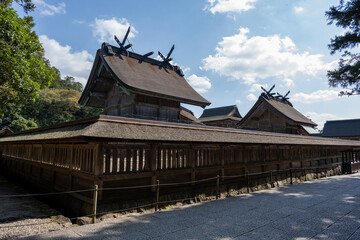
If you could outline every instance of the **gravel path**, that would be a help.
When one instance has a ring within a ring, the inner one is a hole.
[[[32,197],[18,197],[4,198],[0,197],[0,239],[9,239],[17,237],[33,235],[66,228],[72,225],[70,220],[61,215],[61,213],[51,208],[47,205],[39,201]],[[29,194],[21,188],[8,182],[4,177],[0,175],[0,196],[5,195],[10,195]]]

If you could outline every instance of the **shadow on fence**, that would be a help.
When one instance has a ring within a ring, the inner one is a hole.
[[[329,170],[334,170],[342,165],[340,163],[334,163],[334,164],[322,167],[295,168],[291,168],[283,170],[276,170],[254,173],[246,173],[241,175],[223,176],[218,175],[213,177],[194,181],[167,183],[163,184],[157,179],[156,184],[136,186],[105,188],[99,188],[98,184],[91,189],[57,192],[30,194],[4,195],[0,195],[0,198],[13,198],[36,197],[71,194],[77,193],[92,192],[93,197],[91,214],[69,218],[73,221],[82,217],[91,217],[93,223],[96,223],[97,217],[105,214],[125,212],[153,208],[156,212],[164,205],[177,202],[188,202],[186,203],[197,202],[197,195],[189,198],[173,199],[165,201],[160,201],[162,187],[174,187],[184,185],[193,186],[202,183],[207,183],[207,186],[213,186],[212,191],[216,195],[212,197],[217,199],[221,197],[221,187],[228,187],[232,184],[238,182],[245,183],[245,188],[247,193],[251,192],[253,187],[257,187],[253,180],[266,179],[265,184],[270,188],[280,186],[275,183],[283,179],[277,177],[285,174],[287,184],[292,184],[296,182],[306,181],[322,177],[331,176],[326,172]],[[98,212],[98,199],[99,191],[129,190],[130,189],[143,189],[146,188],[155,188],[154,195],[154,201],[148,204],[139,205],[134,207],[125,208],[109,211]],[[312,175],[311,179],[307,179],[309,174]],[[225,197],[231,195],[227,194]],[[337,174],[336,172],[331,175]]]

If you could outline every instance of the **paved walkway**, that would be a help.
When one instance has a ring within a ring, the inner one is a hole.
[[[198,204],[184,206],[154,213],[125,216],[114,220],[93,225],[80,226],[27,238],[28,239],[122,239],[244,239],[345,239],[360,240],[360,174],[354,174],[328,178],[275,189],[266,190],[224,199],[205,202]]]

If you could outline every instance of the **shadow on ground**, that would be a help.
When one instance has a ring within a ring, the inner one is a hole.
[[[71,239],[75,238],[86,239],[251,239],[356,239],[360,239],[360,174],[353,174],[333,177],[300,184],[246,194],[233,197],[190,205],[178,207],[149,214],[141,214],[129,215],[96,224],[76,227],[65,230],[34,236],[26,239]]]

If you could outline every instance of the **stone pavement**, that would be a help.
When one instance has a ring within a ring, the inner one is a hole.
[[[294,185],[246,194],[233,197],[173,208],[154,213],[129,215],[92,225],[80,226],[26,238],[27,239],[118,239],[243,239],[347,239],[356,240],[360,239],[360,173],[349,175],[337,176]]]

